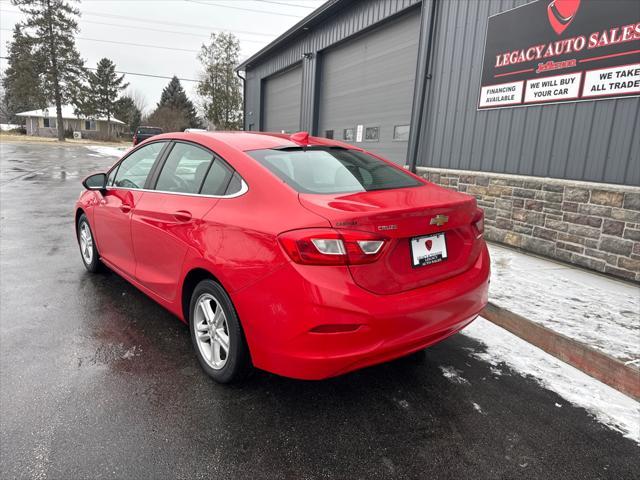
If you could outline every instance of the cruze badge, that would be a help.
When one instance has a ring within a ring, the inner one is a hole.
[[[430,225],[434,225],[441,226],[448,222],[448,217],[445,215],[438,214],[430,220]]]

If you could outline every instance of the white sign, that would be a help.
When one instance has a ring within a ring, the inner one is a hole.
[[[356,142],[362,142],[363,140],[364,125],[357,125],[356,130]]]
[[[524,103],[543,102],[561,100],[569,100],[578,98],[579,94],[582,72],[577,73],[551,76],[528,80],[526,86]]]
[[[433,235],[414,238],[411,241],[411,245],[413,261],[413,266],[429,265],[431,264],[440,262],[448,258],[445,237],[445,233],[438,233]]]
[[[521,103],[524,81],[520,81],[518,82],[508,83],[485,86],[481,88],[479,107],[501,106],[517,104]]]
[[[625,65],[616,67],[587,71],[585,74],[585,80],[582,95],[582,97],[588,97],[609,96],[614,95],[640,93],[640,63]]]

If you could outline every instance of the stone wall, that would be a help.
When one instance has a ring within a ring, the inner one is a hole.
[[[418,167],[418,173],[436,184],[476,196],[479,206],[485,210],[485,237],[490,240],[628,280],[640,282],[640,187],[633,187],[545,178]]]

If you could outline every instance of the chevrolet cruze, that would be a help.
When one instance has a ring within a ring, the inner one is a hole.
[[[483,233],[483,214],[473,197],[441,188],[373,154],[353,146],[301,133],[290,135],[241,132],[194,132],[157,135],[131,150],[108,171],[87,177],[75,211],[77,237],[84,266],[92,273],[106,265],[188,324],[197,358],[205,372],[223,384],[240,379],[252,366],[285,376],[303,379],[322,379],[410,354],[444,339],[466,327],[487,303],[490,264]]]

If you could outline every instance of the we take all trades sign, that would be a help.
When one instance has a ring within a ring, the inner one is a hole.
[[[488,18],[478,109],[506,108],[553,103],[583,101],[633,96],[640,96],[640,0],[539,0]]]

